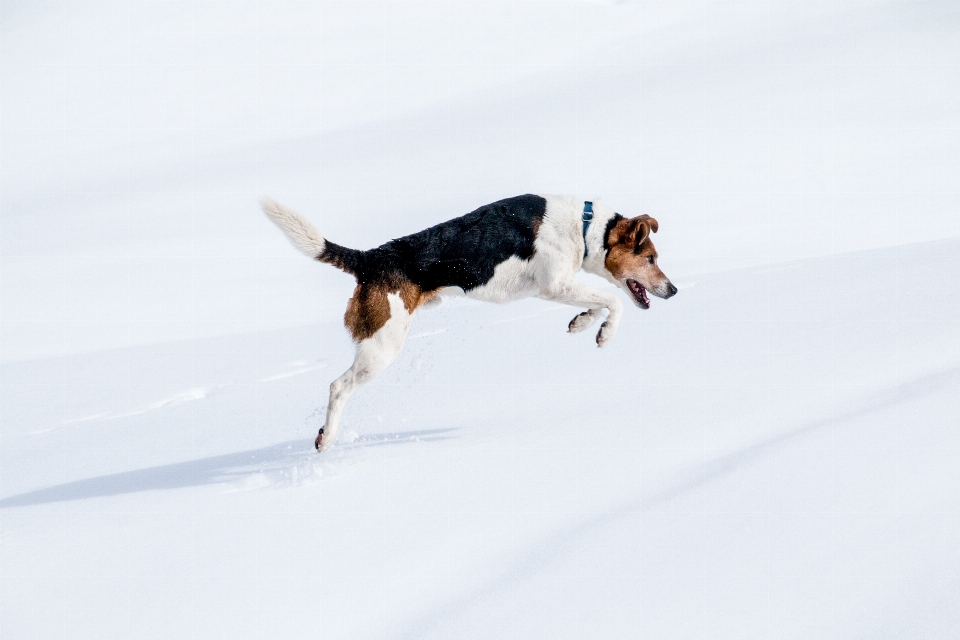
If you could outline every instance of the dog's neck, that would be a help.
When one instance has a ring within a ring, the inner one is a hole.
[[[604,245],[608,232],[609,222],[616,214],[611,208],[598,201],[594,201],[593,208],[594,216],[587,229],[585,239],[586,254],[582,263],[582,270],[603,277],[608,280],[612,277],[605,265],[607,251]]]

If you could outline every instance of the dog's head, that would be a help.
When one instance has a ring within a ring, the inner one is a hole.
[[[650,308],[650,301],[647,292],[664,299],[669,298],[677,293],[677,289],[660,269],[657,263],[658,255],[649,235],[658,231],[658,222],[646,214],[633,218],[624,218],[618,214],[610,220],[603,248],[607,250],[604,266],[617,284],[630,295],[638,306],[644,309]]]

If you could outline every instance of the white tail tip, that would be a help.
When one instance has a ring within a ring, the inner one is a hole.
[[[325,246],[324,239],[311,223],[296,213],[271,199],[266,198],[260,202],[264,212],[280,229],[284,231],[293,245],[309,257],[316,258],[323,253]]]

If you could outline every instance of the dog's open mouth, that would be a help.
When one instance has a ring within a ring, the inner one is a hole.
[[[639,306],[644,309],[648,309],[650,305],[650,301],[647,295],[646,289],[637,281],[632,279],[627,279],[626,283],[629,289]]]

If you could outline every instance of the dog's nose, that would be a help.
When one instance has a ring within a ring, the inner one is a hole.
[[[673,296],[674,295],[678,292],[678,289],[671,283],[669,283],[668,288],[668,298]]]

